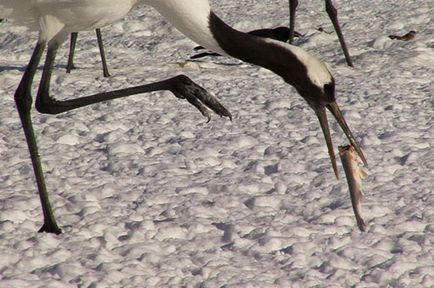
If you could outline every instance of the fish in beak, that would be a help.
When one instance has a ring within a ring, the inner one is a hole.
[[[330,159],[331,160],[333,169],[337,179],[339,179],[339,175],[337,167],[335,154],[332,141],[326,113],[326,108],[330,111],[336,120],[348,139],[350,143],[354,148],[357,153],[365,166],[367,166],[367,162],[365,157],[358,143],[355,139],[343,116],[343,115],[336,102],[335,101],[326,104],[323,106],[318,106],[314,109],[320,123],[326,142]]]

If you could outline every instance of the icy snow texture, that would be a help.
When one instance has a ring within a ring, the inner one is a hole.
[[[317,27],[334,30],[324,11],[323,1],[300,1],[297,17],[297,30],[307,35],[296,44],[327,61],[337,81],[337,98],[353,131],[362,144],[370,165],[370,175],[364,182],[366,198],[361,207],[369,230],[361,234],[356,227],[345,179],[335,180],[319,126],[312,111],[295,91],[270,72],[226,58],[207,59],[192,66],[177,65],[192,55],[193,44],[148,7],[139,5],[124,21],[103,29],[111,77],[103,79],[94,32],[80,33],[75,62],[79,69],[65,75],[66,43],[61,51],[53,78],[52,93],[61,99],[134,85],[184,73],[217,95],[234,115],[234,122],[214,117],[209,124],[194,108],[166,93],[134,96],[55,116],[33,114],[44,169],[55,213],[64,233],[58,236],[36,233],[43,219],[29,158],[13,99],[13,94],[38,36],[6,21],[0,25],[0,211],[0,287],[357,287],[434,287],[434,200],[433,193],[434,165],[434,10],[433,1],[336,1],[342,27],[355,64],[355,69],[347,67],[335,35],[318,32]],[[222,18],[239,29],[246,30],[287,24],[287,1],[215,0],[211,4]],[[387,39],[388,34],[403,34],[411,30],[419,31],[414,41],[403,42]],[[335,123],[331,121],[336,146],[346,141]]]

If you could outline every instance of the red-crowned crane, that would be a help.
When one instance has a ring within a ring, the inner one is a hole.
[[[49,94],[51,75],[58,47],[71,32],[95,29],[111,23],[122,17],[137,2],[133,0],[42,0],[29,2],[25,0],[0,0],[0,6],[14,10],[10,16],[18,23],[37,28],[40,32],[38,41],[15,94],[15,99],[30,153],[35,173],[44,216],[44,224],[40,231],[56,233],[61,232],[52,213],[33,130],[30,114],[31,104],[31,85],[39,62],[45,49],[47,53],[42,75],[35,103],[37,110],[42,113],[55,114],[103,101],[135,94],[167,89],[180,98],[185,98],[207,116],[204,104],[219,114],[230,117],[230,113],[202,88],[185,76],[180,76],[154,83],[62,101],[57,100]],[[326,114],[326,108],[330,111],[365,164],[366,160],[359,145],[353,136],[335,100],[335,81],[324,63],[300,48],[274,40],[255,36],[235,30],[222,21],[211,9],[208,0],[143,0],[144,3],[152,6],[179,30],[192,40],[212,51],[237,58],[244,61],[261,66],[274,72],[295,88],[317,115],[324,134],[334,173],[338,176],[336,160]]]

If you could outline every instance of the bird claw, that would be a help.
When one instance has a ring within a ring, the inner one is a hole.
[[[178,76],[179,83],[180,84],[176,85],[175,91],[171,91],[179,98],[185,99],[194,106],[200,111],[202,115],[208,118],[208,123],[211,119],[211,117],[207,108],[207,107],[213,111],[218,115],[222,117],[224,116],[229,118],[232,122],[232,116],[230,112],[218,101],[216,97],[211,94],[206,90],[192,81],[192,80],[182,74],[181,76]]]

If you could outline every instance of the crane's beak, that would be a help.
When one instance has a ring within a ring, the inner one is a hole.
[[[344,118],[343,115],[336,102],[331,103],[324,105],[332,114],[335,118],[341,128],[356,151],[363,162],[365,166],[367,166],[367,162],[365,157],[358,143],[355,139]],[[326,142],[328,149],[329,156],[331,160],[333,169],[338,180],[339,176],[337,168],[336,159],[335,155],[329,127],[325,108],[323,106],[316,109],[315,112],[319,120]]]

